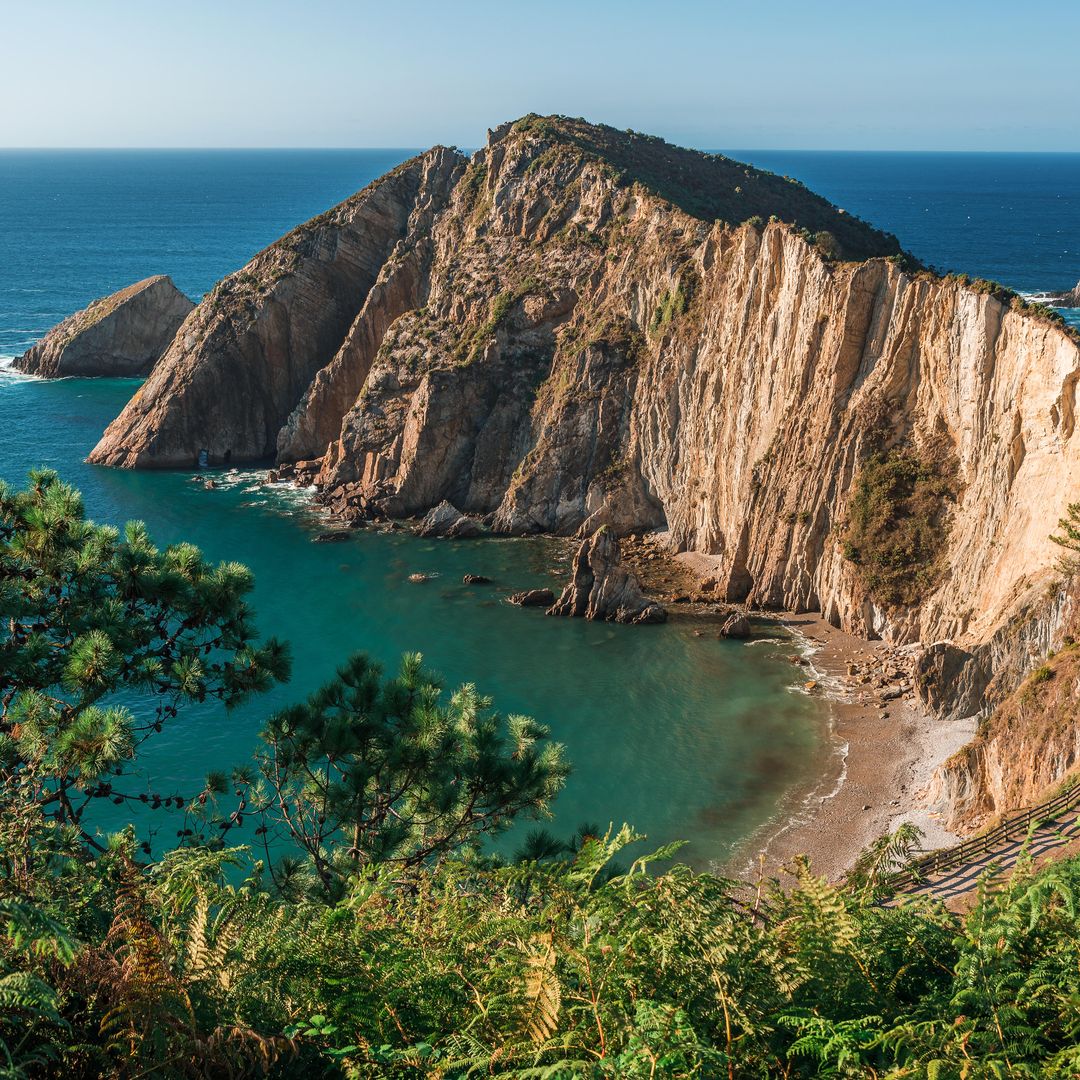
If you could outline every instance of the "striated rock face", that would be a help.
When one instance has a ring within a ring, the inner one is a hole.
[[[141,392],[106,434],[91,460],[124,465],[189,464],[201,446],[217,461],[276,454],[344,506],[397,516],[420,515],[446,501],[465,514],[489,516],[496,532],[592,535],[605,524],[616,534],[666,528],[673,548],[716,556],[715,597],[765,608],[818,611],[849,632],[903,642],[940,643],[920,667],[923,699],[945,714],[986,713],[1060,636],[1064,607],[1053,588],[1056,550],[1048,539],[1067,503],[1080,500],[1080,441],[1075,420],[1080,348],[1068,330],[991,286],[922,272],[900,254],[897,242],[789,181],[731,162],[564,118],[529,118],[497,129],[470,162],[442,148],[418,158],[268,249],[198,306]],[[853,521],[869,523],[861,535],[904,539],[885,553],[861,550],[849,540]],[[884,489],[864,482],[871,465],[890,480]]]
[[[663,608],[645,598],[634,575],[623,563],[617,538],[609,527],[604,526],[581,544],[574,558],[571,581],[547,614],[626,623],[656,623],[665,621],[666,615]]]
[[[145,376],[166,350],[177,330],[195,305],[166,276],[160,275],[140,281],[106,297],[94,301],[86,308],[69,317],[52,329],[32,348],[14,360],[13,367],[22,372],[47,378],[71,376]]]
[[[1053,785],[1080,767],[1080,653],[1071,647],[1040,667],[1001,705],[972,742],[947,761],[935,774],[929,797],[942,810],[946,827],[963,832],[973,830],[988,820],[1038,802]]]
[[[335,208],[301,226],[259,254],[241,270],[220,282],[183,324],[155,371],[104,435],[88,460],[102,464],[142,467],[190,466],[204,448],[211,463],[259,460],[275,455],[279,431],[319,371],[334,359],[397,244],[408,234],[411,214],[421,206],[444,199],[465,162],[455,151],[437,148],[402,165]]]

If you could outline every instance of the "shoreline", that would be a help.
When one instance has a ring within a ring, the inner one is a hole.
[[[870,843],[908,821],[922,829],[924,850],[951,846],[962,839],[944,828],[924,800],[934,769],[975,736],[975,720],[947,722],[934,719],[918,707],[909,676],[913,650],[853,636],[835,628],[817,613],[745,611],[758,625],[771,623],[788,633],[802,653],[810,693],[827,709],[823,771],[790,791],[771,818],[716,864],[717,872],[751,880],[760,874],[778,878],[797,855],[807,855],[816,874],[838,881]],[[694,615],[701,606],[743,611],[742,605],[723,604],[713,593],[714,558],[696,551],[671,555],[665,532],[652,532],[622,539],[624,557],[647,593],[674,611]],[[338,516],[324,506],[318,507],[331,521]],[[575,542],[566,538],[566,556]]]
[[[936,768],[975,735],[975,721],[942,722],[921,710],[911,690],[886,702],[874,672],[890,668],[905,652],[881,641],[868,641],[839,631],[816,613],[777,613],[774,619],[805,643],[811,667],[819,677],[830,714],[828,737],[833,744],[826,773],[810,788],[792,792],[777,821],[759,831],[739,852],[740,870],[776,876],[798,855],[809,856],[813,870],[834,882],[843,876],[866,846],[906,821],[923,829],[925,850],[950,846],[961,839],[943,827],[925,801],[925,791]]]
[[[792,790],[774,816],[725,860],[721,870],[738,877],[778,877],[797,855],[807,855],[815,873],[834,881],[841,878],[868,844],[908,821],[922,829],[924,850],[951,846],[962,839],[942,826],[924,796],[935,769],[975,735],[975,720],[940,721],[922,711],[911,687],[909,671],[912,650],[850,635],[829,624],[819,613],[749,612],[755,619],[780,625],[802,644],[813,689],[828,708],[826,768],[814,781]],[[702,553],[684,552],[672,559],[683,571],[707,580],[716,570],[713,558]]]

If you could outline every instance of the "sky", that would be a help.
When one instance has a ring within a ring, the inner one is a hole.
[[[656,134],[698,148],[1002,150],[1080,150],[1080,0],[1045,0],[1027,7],[1002,0],[858,0],[713,0],[547,0],[180,0],[0,0],[0,33],[5,43],[0,89],[0,147],[423,147],[440,143],[470,148],[483,144],[487,128],[529,112],[562,113]]]

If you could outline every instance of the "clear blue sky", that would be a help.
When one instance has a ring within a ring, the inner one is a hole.
[[[1002,0],[798,0],[718,2],[615,0],[382,0],[0,0],[0,28],[5,44],[0,86],[0,146],[277,147],[479,145],[488,127],[531,111],[565,113],[658,134],[697,147],[909,149],[1080,150],[1080,0],[1044,0],[1028,6]]]

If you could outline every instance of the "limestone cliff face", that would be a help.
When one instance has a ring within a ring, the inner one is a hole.
[[[1060,780],[1080,767],[1080,655],[1074,646],[1036,668],[1033,674],[1001,704],[973,741],[952,757],[935,773],[929,799],[941,808],[946,826],[957,831],[971,831],[989,820],[1036,803]]]
[[[395,246],[407,233],[410,217],[419,202],[441,198],[464,165],[457,152],[437,148],[401,166],[335,208],[293,231],[259,254],[240,271],[223,280],[191,313],[152,375],[105,434],[88,460],[103,464],[140,467],[191,466],[204,448],[213,463],[264,459],[276,452],[278,433],[317,373],[333,359]]]
[[[675,547],[719,554],[726,598],[768,607],[818,609],[847,630],[898,640],[989,642],[1012,613],[1042,587],[1055,551],[1046,539],[1080,484],[1073,414],[1080,357],[1076,342],[1058,326],[962,282],[906,272],[889,259],[837,262],[785,223],[733,226],[694,219],[637,184],[626,189],[603,164],[536,137],[510,132],[479,153],[436,226],[425,304],[391,325],[325,458],[321,481],[328,487],[360,480],[395,514],[419,513],[445,498],[467,512],[493,513],[497,530],[586,532],[606,523],[620,531],[667,526]],[[955,464],[958,491],[940,580],[917,607],[896,608],[874,600],[843,551],[842,536],[851,486],[872,435],[893,445],[945,443]]]
[[[920,675],[924,699],[944,713],[980,712],[1007,692],[1061,631],[1050,536],[1067,502],[1080,500],[1080,438],[1074,429],[1080,348],[1068,331],[992,286],[923,273],[900,255],[897,242],[783,178],[651,140],[559,118],[529,118],[496,130],[469,163],[448,150],[431,151],[271,248],[193,312],[147,386],[109,430],[91,460],[124,465],[187,464],[202,446],[217,460],[278,454],[280,461],[318,460],[318,482],[329,494],[342,487],[391,516],[418,515],[445,501],[507,533],[668,530],[672,546],[718,555],[721,597],[764,607],[819,611],[854,633],[931,646]],[[939,547],[914,600],[899,601],[876,586],[845,543],[861,476],[872,455],[901,450],[947,462],[950,497],[937,508]]]
[[[168,347],[180,325],[195,305],[166,276],[160,275],[140,281],[106,297],[94,301],[56,326],[28,351],[15,359],[13,367],[22,372],[46,378],[73,376],[145,376]]]

